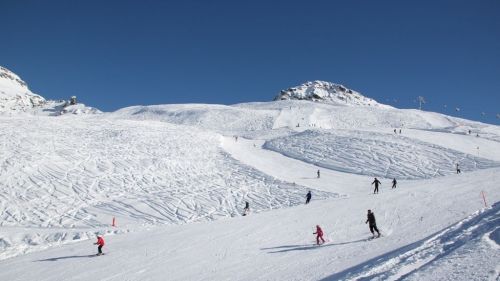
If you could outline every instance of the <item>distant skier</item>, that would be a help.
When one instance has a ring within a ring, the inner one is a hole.
[[[381,183],[376,177],[372,183],[372,185],[375,184],[374,194],[377,193],[378,195],[379,190],[378,188]]]
[[[399,128],[399,134],[403,133],[402,132],[401,128],[400,130]]]
[[[311,191],[308,191],[307,195],[306,196],[306,203],[304,204],[308,204],[310,201],[312,196]]]
[[[250,211],[249,206],[249,202],[247,201],[246,200],[245,205],[243,216],[246,216],[249,212]]]
[[[317,173],[317,178],[320,178],[320,171],[318,168]]]
[[[102,247],[103,247],[105,243],[104,240],[101,235],[97,235],[97,242],[93,244],[96,245],[98,245],[98,252],[97,256],[103,255],[102,251]]]
[[[312,233],[317,235],[316,236],[317,245],[320,245],[319,239],[320,240],[321,238],[322,244],[326,242],[325,241],[323,238],[323,232],[319,225],[316,225],[316,232]]]
[[[394,178],[392,182],[392,188],[396,188],[397,182],[395,178]]]
[[[395,129],[394,128],[394,133],[397,134],[397,130]]]
[[[376,225],[376,222],[374,214],[374,213],[370,211],[372,210],[368,210],[367,216],[367,220],[364,224],[369,223],[369,227],[371,232],[373,236],[373,238],[375,238],[374,229],[377,233],[379,238],[381,235]]]
[[[459,167],[459,165],[457,162],[456,167],[456,173],[459,174],[461,173],[461,171]]]

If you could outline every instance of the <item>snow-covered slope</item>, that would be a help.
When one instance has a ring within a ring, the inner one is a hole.
[[[44,116],[0,116],[0,280],[95,280],[96,276],[105,280],[173,280],[396,280],[400,278],[434,280],[495,280],[499,275],[498,202],[500,198],[500,127],[417,110],[403,110],[381,106],[342,106],[334,102],[324,103],[301,100],[284,100],[265,103],[249,103],[230,106],[197,104],[142,106],[125,108],[112,113],[83,116],[66,115],[59,118]],[[370,234],[365,222],[367,208],[374,210],[383,238],[367,241]],[[91,240],[94,233],[105,233],[107,255],[96,258]],[[314,245],[313,228],[317,223],[324,228],[328,244],[318,247]],[[380,194],[372,195],[373,176],[379,176],[382,182]],[[313,200],[309,205],[303,205],[307,190],[312,190]],[[463,269],[458,265],[475,259],[482,261]],[[250,203],[250,215],[242,217],[245,200]],[[398,188],[390,189],[390,177],[398,178]],[[463,173],[457,175],[454,170],[457,161]],[[482,193],[489,207],[485,209]],[[115,217],[117,226],[110,226]]]
[[[218,105],[190,104],[184,105],[163,105],[141,106],[135,106],[124,108],[110,114],[111,117],[122,119],[147,120],[161,121],[175,124],[184,125],[196,126],[200,128],[222,132],[235,131],[244,131],[267,130],[272,129],[273,125],[273,121],[280,112],[273,110],[261,110],[241,108],[232,106]]]
[[[91,114],[102,113],[98,109],[80,104],[82,103],[71,105],[68,101],[62,100],[58,101],[46,100],[41,96],[33,93],[29,89],[27,83],[23,81],[20,77],[11,71],[5,68],[0,66],[0,115],[17,115],[25,113],[35,115],[39,115],[58,116],[66,114]]]
[[[462,170],[471,171],[494,167],[500,167],[500,162],[493,161],[426,142],[419,141],[397,134],[339,130],[331,131],[308,130],[298,134],[273,139],[265,143],[264,147],[281,153],[287,156],[294,158],[326,168],[345,172],[386,178],[413,179],[431,178],[455,173],[457,163]]]
[[[42,105],[46,102],[44,98],[31,92],[28,88],[27,84],[18,76],[6,68],[0,66],[0,113],[21,112],[25,112]]]
[[[240,215],[245,200],[252,200],[252,208],[255,212],[300,204],[306,187],[275,179],[231,158],[219,146],[221,140],[219,135],[192,127],[177,126],[166,123],[99,119],[68,118],[44,118],[38,119],[12,118],[0,119],[0,137],[3,147],[0,154],[2,160],[0,178],[0,226],[17,227],[64,228],[96,228],[108,226],[113,216],[122,224],[137,225],[173,224],[216,219],[222,217]],[[3,257],[27,248],[21,239],[31,240],[29,236],[18,238],[3,237]],[[317,191],[318,198],[338,197],[338,194]]]
[[[301,100],[318,101],[340,105],[359,106],[371,106],[383,108],[393,108],[390,106],[381,104],[372,99],[366,97],[361,94],[342,85],[324,81],[314,81],[310,82],[307,82],[298,86],[289,88],[280,92],[279,95],[275,97],[275,100]]]
[[[411,128],[450,132],[466,134],[469,128],[475,133],[486,133],[486,129],[494,126],[453,117],[437,113],[408,109],[382,108],[359,106],[346,107],[300,100],[290,100],[260,103],[246,103],[229,106],[223,105],[203,105],[197,104],[134,106],[121,109],[107,115],[119,119],[148,120],[161,121],[176,124],[194,126],[226,134],[237,133],[243,135],[250,135],[257,131],[258,134],[281,128],[299,131],[311,128],[328,129],[368,130],[374,128],[388,128],[388,132],[396,128]],[[491,137],[497,136],[494,132]]]

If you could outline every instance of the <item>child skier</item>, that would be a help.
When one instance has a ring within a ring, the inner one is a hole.
[[[97,242],[93,244],[96,245],[98,245],[98,252],[97,256],[103,255],[102,251],[102,247],[103,247],[105,243],[104,244],[104,240],[101,235],[97,235]]]
[[[323,238],[323,232],[319,225],[316,225],[316,232],[312,233],[317,235],[316,237],[317,245],[320,245],[319,239],[320,240],[321,238],[322,244],[326,242],[325,241]]]

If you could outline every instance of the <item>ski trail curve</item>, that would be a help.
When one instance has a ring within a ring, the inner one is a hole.
[[[231,137],[223,137],[221,143],[222,148],[227,152],[235,159],[266,174],[276,178],[290,183],[294,183],[314,189],[328,192],[337,193],[339,197],[345,198],[354,195],[365,195],[367,190],[366,184],[370,179],[365,176],[345,173],[321,168],[313,164],[304,162],[293,158],[288,157],[276,152],[262,148],[264,140],[252,140],[239,137],[237,142]],[[321,178],[317,178],[317,170],[321,169]]]

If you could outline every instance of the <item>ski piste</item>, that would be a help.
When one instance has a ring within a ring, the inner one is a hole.
[[[497,270],[491,262],[498,261],[495,217],[490,213],[466,224],[470,231],[454,232],[434,240],[427,238],[461,221],[485,206],[478,189],[484,190],[488,205],[500,200],[499,130],[494,126],[427,112],[387,108],[342,106],[303,101],[230,105],[168,105],[131,107],[107,114],[82,118],[76,115],[59,118],[36,116],[0,117],[1,161],[0,188],[4,204],[0,204],[1,227],[0,280],[71,280],[75,275],[86,281],[97,277],[109,280],[160,280],[167,274],[173,280],[197,280],[201,275],[210,280],[226,280],[236,276],[246,280],[320,280],[336,274],[331,280],[348,280],[347,274],[360,270],[367,275],[377,260],[391,259],[380,270],[392,261],[392,256],[402,256],[396,263],[403,265],[405,247],[409,245],[417,247],[427,241],[432,242],[436,255],[428,266],[420,268],[418,259],[412,268],[416,275],[462,276],[453,280],[489,280],[488,274]],[[96,251],[89,243],[96,231],[105,234],[106,244],[114,248],[112,258],[78,260]],[[364,220],[367,208],[375,211],[378,225],[388,237],[370,245],[359,240],[370,235]],[[335,242],[312,248],[310,228],[318,223]],[[367,196],[374,175],[382,182],[379,196]],[[395,122],[404,122],[408,127],[402,135],[391,134]],[[241,208],[245,200],[251,201],[252,215],[241,218]],[[478,139],[462,133],[469,127],[484,132]],[[398,190],[390,190],[389,183],[393,176],[398,179]],[[307,205],[303,204],[308,190],[312,190],[313,200]],[[447,265],[468,264],[459,272]],[[461,175],[456,175],[454,161],[460,161]],[[264,277],[259,269],[273,268]],[[321,166],[321,179],[316,177],[317,168]],[[463,233],[470,233],[469,239],[461,239]],[[456,241],[453,248],[446,245],[449,241]],[[446,255],[439,255],[439,248],[446,250]],[[114,216],[118,226],[111,226]],[[242,136],[235,142],[233,134]],[[318,123],[316,128],[305,123]]]

